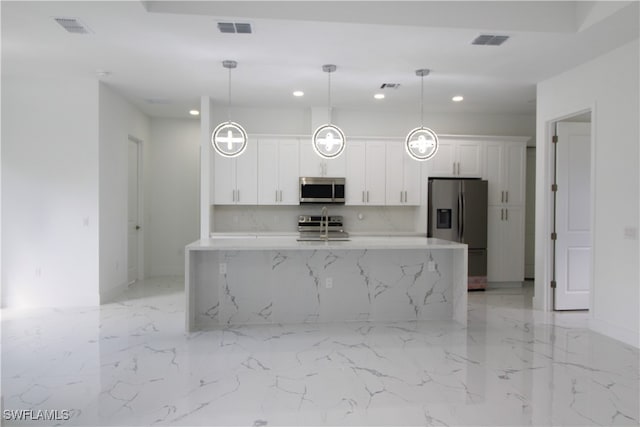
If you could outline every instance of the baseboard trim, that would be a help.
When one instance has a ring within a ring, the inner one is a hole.
[[[589,328],[594,331],[602,334],[611,338],[622,342],[636,348],[640,348],[640,334],[636,331],[621,327],[602,320],[591,318],[589,321]]]

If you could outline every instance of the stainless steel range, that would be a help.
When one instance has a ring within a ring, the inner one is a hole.
[[[322,215],[300,215],[298,218],[299,241],[347,240],[350,235],[343,229],[343,217],[334,215],[330,216],[326,213],[325,207]]]

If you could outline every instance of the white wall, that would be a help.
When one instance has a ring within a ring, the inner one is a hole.
[[[99,252],[100,302],[104,303],[112,299],[125,289],[128,283],[127,268],[128,235],[127,231],[128,213],[128,139],[130,135],[143,142],[142,163],[144,172],[147,157],[149,134],[149,118],[106,85],[100,83],[99,92],[99,191],[100,233]],[[147,232],[143,226],[142,233]]]
[[[4,306],[52,306],[95,305],[99,302],[98,283],[98,82],[93,78],[72,78],[52,76],[9,76],[3,73],[2,80],[2,285]]]
[[[638,347],[640,343],[640,284],[638,239],[625,239],[625,228],[632,227],[637,231],[639,226],[639,198],[640,178],[638,168],[640,134],[638,118],[640,114],[639,56],[640,44],[637,40],[596,59],[539,84],[537,98],[537,135],[536,280],[534,307],[541,309],[549,309],[549,292],[550,268],[548,245],[550,229],[550,150],[548,127],[550,122],[591,107],[594,133],[594,180],[593,251],[594,255],[591,315],[591,327],[595,330]]]
[[[184,274],[184,245],[199,239],[200,221],[199,209],[200,203],[200,122],[196,119],[175,119],[153,118],[151,122],[151,140],[149,146],[149,177],[147,213],[147,229],[145,250],[147,276],[178,275]]]

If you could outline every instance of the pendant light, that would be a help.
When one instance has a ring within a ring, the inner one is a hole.
[[[428,128],[424,127],[424,77],[430,73],[430,69],[420,69],[416,71],[416,75],[421,77],[421,126],[410,131],[405,140],[405,147],[406,151],[411,158],[420,161],[425,161],[431,159],[437,152],[439,144],[438,138],[434,131]]]
[[[328,123],[321,126],[316,129],[313,135],[312,142],[314,151],[320,156],[326,159],[332,159],[337,157],[344,151],[346,138],[342,130],[331,123],[331,80],[330,75],[337,70],[336,65],[330,64],[322,65],[322,70],[328,73]]]
[[[230,107],[231,103],[231,70],[237,67],[237,61],[225,60],[222,67],[229,69],[228,98],[228,120],[219,124],[212,133],[211,138],[212,144],[216,152],[220,155],[226,157],[236,157],[243,153],[247,145],[247,135],[242,126],[237,123],[231,121]]]

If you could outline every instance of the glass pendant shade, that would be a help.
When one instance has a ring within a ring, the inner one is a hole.
[[[436,153],[438,149],[439,143],[437,135],[429,128],[420,127],[412,130],[407,136],[405,140],[405,149],[408,155],[414,159],[420,161],[425,161],[431,159]]]
[[[225,157],[236,157],[243,153],[247,146],[247,134],[243,127],[237,123],[231,121],[230,117],[230,113],[228,110],[229,120],[218,125],[212,133],[211,140],[213,147],[218,154]],[[231,69],[237,68],[237,61],[225,60],[222,67],[229,69],[229,82],[228,109],[230,108],[231,100]]]
[[[334,72],[337,68],[334,64],[327,64],[322,67],[323,71],[328,73],[328,91],[329,107],[328,109],[329,123],[322,125],[315,130],[312,139],[313,150],[321,157],[327,159],[332,159],[337,157],[344,151],[346,140],[344,133],[340,128],[331,123],[331,84],[330,73]]]
[[[243,153],[247,145],[247,134],[240,124],[228,121],[219,124],[212,133],[212,143],[215,150],[219,155],[226,157],[235,157]]]
[[[424,126],[424,77],[430,74],[430,69],[420,69],[416,71],[416,75],[421,77],[421,119],[423,124],[419,127],[411,130],[405,139],[405,149],[408,155],[413,159],[419,161],[425,161],[434,157],[437,152],[439,144],[438,137],[434,131]]]

